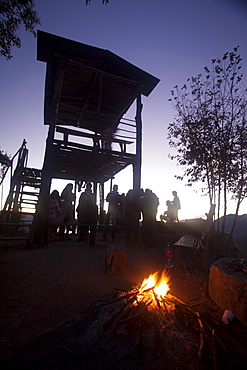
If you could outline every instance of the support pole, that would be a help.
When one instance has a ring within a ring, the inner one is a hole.
[[[134,241],[139,241],[139,214],[140,208],[139,210],[140,198],[141,175],[142,153],[142,117],[141,115],[143,106],[141,102],[141,93],[136,100],[136,115],[135,119],[136,121],[136,154],[133,165],[133,182],[134,198],[134,202],[133,229]]]
[[[53,142],[55,134],[55,128],[56,124],[62,85],[63,76],[65,67],[65,58],[54,59],[54,65],[58,66],[56,75],[54,83],[53,100],[53,105],[48,117],[49,121],[49,128],[48,135],[46,143],[46,148],[42,172],[42,176],[40,193],[36,211],[33,222],[33,243],[38,244],[42,242],[42,236],[45,243],[48,241],[49,212],[49,199],[51,182],[53,175],[53,159],[54,153]]]
[[[104,211],[103,213],[104,209],[104,182],[101,182],[99,188],[99,197],[100,201],[99,199],[100,205],[100,221],[99,219],[100,224],[103,224],[104,220]]]
[[[48,236],[49,206],[49,199],[50,189],[52,177],[52,160],[53,152],[52,148],[53,144],[53,140],[55,132],[55,125],[51,125],[49,128],[45,155],[43,167],[42,172],[42,178],[39,199],[37,205],[36,212],[34,216],[33,225],[33,244],[40,244],[42,241],[47,242]]]

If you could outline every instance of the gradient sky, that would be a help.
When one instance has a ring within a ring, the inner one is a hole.
[[[188,188],[185,183],[174,179],[174,175],[181,173],[181,169],[168,158],[169,149],[167,139],[167,127],[176,113],[168,100],[174,85],[182,86],[188,78],[203,72],[204,66],[210,66],[212,58],[221,58],[226,51],[231,52],[235,46],[239,45],[239,52],[243,59],[242,65],[246,83],[247,69],[247,0],[111,0],[107,6],[101,4],[101,0],[92,0],[90,6],[85,6],[85,0],[36,0],[36,9],[41,20],[40,30],[97,47],[107,49],[161,80],[148,98],[143,97],[143,134],[142,187],[152,189],[160,199],[159,214],[166,210],[166,199],[172,199],[172,191],[177,189],[182,205],[179,218],[201,217],[209,208],[208,198],[202,197],[198,187]],[[45,64],[36,60],[36,39],[22,29],[19,33],[22,40],[22,48],[13,50],[13,59],[7,61],[1,56],[0,63],[0,148],[13,156],[25,138],[29,152],[28,167],[42,168],[42,164],[48,127],[43,124]],[[130,167],[116,177],[120,192],[126,193],[132,186],[132,168]],[[61,191],[64,184],[53,182],[52,187]],[[4,184],[3,202],[10,182],[6,180]],[[246,213],[246,201],[240,207],[240,214]],[[125,116],[132,119],[135,115],[135,110]],[[232,207],[228,212],[235,212]]]

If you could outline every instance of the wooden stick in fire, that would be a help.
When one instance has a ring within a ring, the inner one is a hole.
[[[203,325],[201,320],[200,317],[199,313],[197,312],[198,319],[200,330],[200,345],[198,353],[198,355],[197,355],[200,360],[202,359],[203,352],[205,347],[205,344],[203,332]]]
[[[202,323],[199,312],[196,312],[196,314],[197,314],[200,327],[200,329],[204,336],[211,351],[213,358],[213,369],[216,370],[217,370],[217,361],[215,348],[214,335],[214,331],[211,330],[212,339],[209,335],[208,335]]]

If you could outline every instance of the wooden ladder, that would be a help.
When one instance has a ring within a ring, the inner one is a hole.
[[[41,184],[42,171],[38,169],[31,168],[25,167],[17,167],[11,180],[10,190],[3,209],[5,211],[12,211],[17,212],[25,210],[31,213],[35,212],[36,206],[39,196]]]

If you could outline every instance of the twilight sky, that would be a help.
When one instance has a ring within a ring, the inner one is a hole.
[[[92,0],[90,6],[85,6],[85,0],[36,0],[36,9],[41,20],[40,30],[100,48],[107,49],[161,80],[148,98],[143,97],[143,152],[141,185],[144,189],[151,188],[161,200],[158,215],[165,211],[167,199],[172,199],[172,191],[177,190],[182,206],[179,218],[203,217],[209,208],[208,198],[202,197],[198,186],[189,189],[184,183],[174,179],[174,175],[181,173],[181,169],[168,158],[169,148],[167,140],[167,127],[176,113],[168,100],[174,85],[182,86],[188,78],[203,72],[204,66],[210,66],[212,58],[221,58],[226,51],[231,52],[235,46],[239,45],[239,52],[243,59],[242,63],[245,83],[247,78],[247,0],[111,0],[107,6],[101,4],[101,0]],[[21,30],[22,48],[13,50],[13,59],[8,61],[0,57],[0,148],[13,156],[25,138],[29,152],[28,167],[42,168],[46,138],[48,127],[43,124],[45,64],[36,60],[36,41],[31,34]],[[119,192],[126,193],[132,186],[132,168],[129,167],[116,177],[115,181],[119,186]],[[1,209],[7,193],[9,184],[8,178],[0,192],[2,198]],[[63,189],[64,183],[54,181],[51,188]],[[240,207],[240,214],[246,213],[246,201]],[[135,106],[126,117],[131,118],[135,117]],[[234,212],[234,208],[230,208],[229,213]]]

